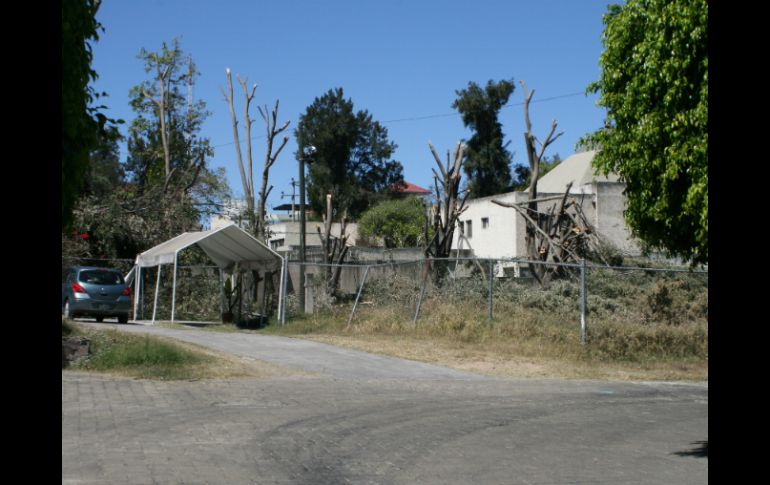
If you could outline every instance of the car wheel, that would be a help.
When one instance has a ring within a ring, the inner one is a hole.
[[[100,323],[103,322],[104,318],[103,316],[96,316],[98,317],[94,317],[96,318],[96,322]]]
[[[128,321],[128,314],[126,314],[118,316],[118,322],[122,324],[126,324]]]
[[[62,312],[62,314],[63,318],[67,319],[71,319],[72,318],[69,300],[65,300],[64,305]]]

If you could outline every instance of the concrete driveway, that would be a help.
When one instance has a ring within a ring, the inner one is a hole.
[[[128,325],[120,329],[161,334],[318,373],[314,376],[262,380],[248,379],[190,382],[162,382],[112,378],[68,371],[62,371],[62,482],[73,483],[439,484],[542,484],[608,483],[619,484],[703,484],[708,482],[708,385],[588,381],[492,379],[433,366],[357,352],[316,343],[278,337],[151,328]]]

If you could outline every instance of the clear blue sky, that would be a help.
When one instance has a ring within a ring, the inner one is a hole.
[[[135,117],[128,104],[129,89],[148,77],[137,55],[141,48],[159,52],[162,43],[179,36],[184,53],[191,54],[201,74],[194,89],[194,98],[204,100],[212,113],[203,126],[201,135],[209,138],[216,152],[209,165],[225,168],[233,197],[243,193],[235,156],[229,111],[220,90],[226,84],[225,67],[258,86],[252,106],[255,182],[259,180],[265,152],[264,124],[255,107],[280,101],[279,121],[290,120],[290,140],[271,172],[272,193],[267,206],[291,202],[279,195],[291,192],[290,179],[298,176],[293,130],[308,104],[331,88],[342,87],[357,109],[366,109],[388,129],[390,139],[398,145],[394,158],[402,163],[406,180],[431,189],[433,160],[426,143],[430,140],[442,155],[470,133],[451,106],[457,91],[472,81],[482,85],[489,80],[514,79],[517,88],[499,117],[516,164],[526,164],[523,137],[524,125],[520,79],[536,92],[529,110],[535,135],[544,138],[554,118],[565,133],[547,152],[565,158],[574,152],[577,139],[603,125],[604,111],[596,106],[596,95],[584,96],[586,85],[598,79],[603,15],[610,0],[555,0],[533,1],[497,0],[456,1],[398,0],[278,0],[105,0],[97,16],[105,30],[95,44],[93,66],[99,77],[93,87],[108,94],[106,115],[126,120],[122,133]],[[236,111],[242,124],[242,98],[236,81]]]

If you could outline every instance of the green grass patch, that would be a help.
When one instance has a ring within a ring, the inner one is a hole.
[[[110,372],[140,378],[171,380],[180,380],[200,378],[205,365],[213,362],[214,357],[172,341],[147,335],[129,334],[113,330],[97,331],[85,330],[81,332],[91,340],[91,355],[73,366],[72,369],[101,372]]]
[[[265,362],[249,361],[217,353],[195,345],[155,336],[134,334],[110,329],[96,329],[70,322],[63,322],[62,328],[63,336],[86,336],[91,342],[90,356],[71,365],[69,369],[78,371],[101,372],[120,376],[145,379],[170,380],[192,380],[216,378],[249,377],[267,377],[293,375],[293,372]]]

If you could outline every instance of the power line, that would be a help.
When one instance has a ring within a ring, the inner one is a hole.
[[[451,113],[431,115],[420,117],[406,118],[383,121],[380,123],[390,123],[408,121],[414,121],[444,117],[454,116],[458,116],[461,114],[456,112],[455,113]],[[545,98],[538,100],[533,100],[530,104],[541,102],[551,101],[557,99],[586,94],[583,92],[575,92],[577,93],[572,93]],[[507,108],[517,106],[524,106],[524,101],[519,103],[516,103],[505,105],[501,108]]]
[[[459,116],[461,113],[453,112],[455,113],[438,114],[422,116],[418,117],[404,118],[382,121],[379,123],[394,123],[410,121],[417,121],[431,119],[454,116]],[[570,97],[581,95],[585,95],[585,92],[576,92],[567,94],[550,97],[531,101],[530,104],[539,103]],[[502,108],[506,108],[518,106],[523,106],[525,102],[521,102],[517,103],[514,103],[503,106]],[[211,146],[215,148],[223,146],[234,145],[235,141]],[[265,138],[265,134],[257,136],[251,137],[251,140]]]

